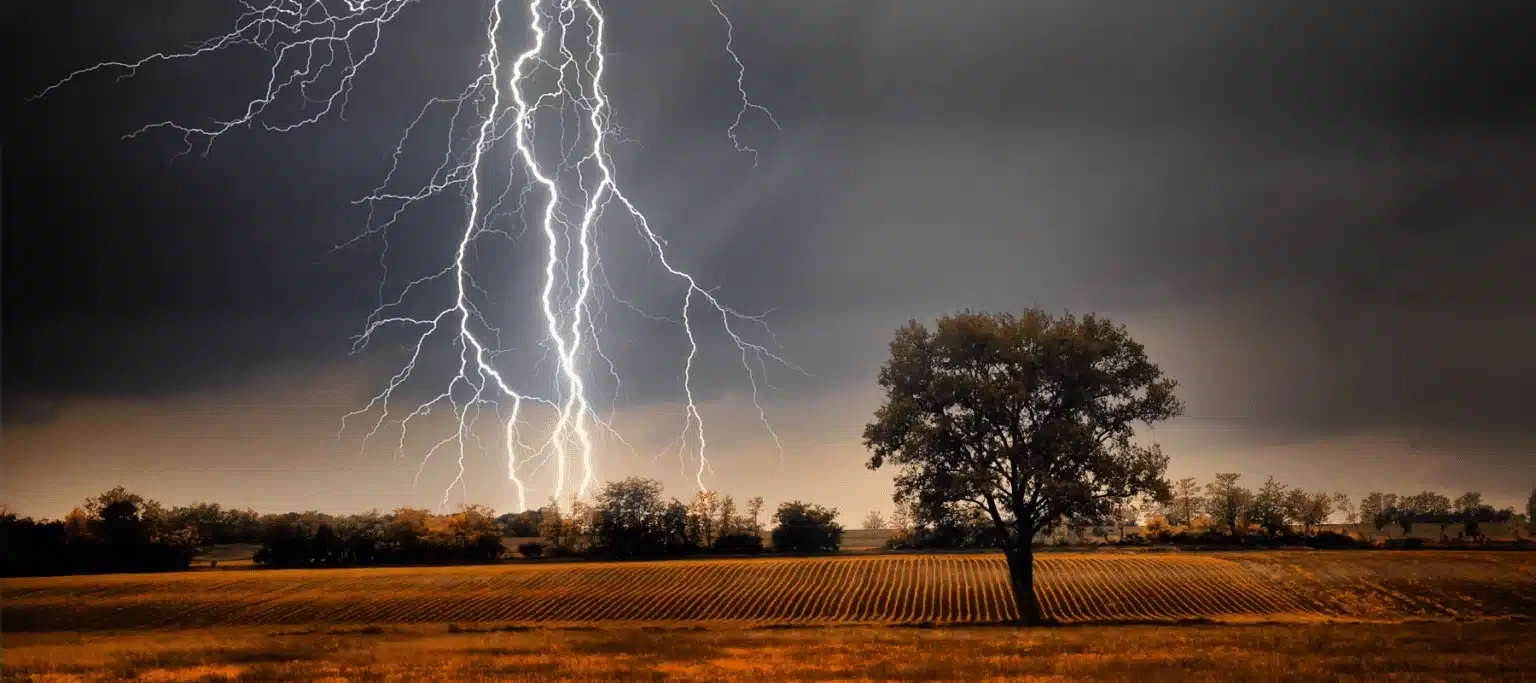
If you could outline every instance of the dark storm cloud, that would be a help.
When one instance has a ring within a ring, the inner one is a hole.
[[[635,144],[617,152],[631,193],[672,240],[676,255],[745,312],[778,308],[772,319],[790,354],[826,384],[870,375],[890,329],[907,317],[967,306],[1093,309],[1178,318],[1169,353],[1199,357],[1185,383],[1199,409],[1246,411],[1250,420],[1302,436],[1376,426],[1527,434],[1536,422],[1523,392],[1534,378],[1532,245],[1533,53],[1521,32],[1536,16],[1529,3],[1314,3],[848,2],[728,3],[751,97],[775,111],[784,132],[749,111],[742,139],[763,152],[758,169],[724,137],[739,104],[721,22],[707,3],[632,3],[609,7],[614,104]],[[189,388],[276,363],[338,358],[375,300],[377,248],[362,248],[311,266],[329,245],[355,234],[363,216],[346,202],[373,187],[388,167],[387,151],[426,98],[454,93],[474,67],[477,4],[457,13],[415,12],[427,24],[390,31],[380,60],[362,73],[348,120],[287,137],[245,130],[216,147],[213,158],[164,164],[179,141],[116,142],[115,135],[142,122],[227,111],[243,93],[219,90],[220,71],[175,70],[148,83],[96,81],[22,110],[7,140],[7,198],[28,194],[25,209],[7,208],[7,291],[7,325],[6,384],[73,395]],[[221,30],[219,21],[185,18],[187,35],[128,13],[115,21],[157,27],[153,41],[119,39],[83,52],[109,31],[83,19],[32,43],[41,66],[26,82],[36,86],[85,61],[142,53]],[[675,328],[644,323],[615,308],[625,325],[605,349],[624,367],[630,400],[672,399],[680,366]],[[448,199],[400,231],[391,273],[429,273],[445,246],[423,227],[458,217]],[[633,263],[613,259],[610,273],[649,305],[674,301],[677,293]],[[60,308],[77,318],[118,311],[92,333],[58,336]],[[742,388],[740,372],[700,374],[705,394]],[[711,328],[712,369],[736,360]],[[163,97],[187,86],[174,75],[203,85],[199,96]],[[105,248],[82,258],[80,229]],[[169,329],[204,343],[160,343]],[[16,285],[18,251],[33,261]],[[87,201],[60,188],[93,187]]]
[[[727,6],[736,18],[736,45],[748,63],[748,84],[788,120],[848,128],[890,125],[952,128],[1093,122],[1120,128],[1135,124],[1206,125],[1234,120],[1324,129],[1364,124],[1384,130],[1454,124],[1525,123],[1533,103],[1511,95],[1529,89],[1535,59],[1522,30],[1536,15],[1528,3],[1379,2],[1287,3],[1205,1],[1096,5],[1068,1],[983,0],[943,6],[922,2],[884,2],[874,6],[854,0],[811,3],[742,3]],[[732,104],[733,92],[710,87],[693,73],[730,74],[731,64],[716,53],[723,44],[706,6],[701,17],[685,2],[670,12],[655,11],[654,5],[621,6],[614,42],[638,63],[662,68],[636,68],[619,87],[636,90],[622,105],[631,113],[661,87],[670,97],[651,97],[672,121],[715,130],[717,109]],[[645,40],[672,28],[674,41]]]
[[[139,126],[168,119],[201,123],[239,111],[265,79],[261,55],[236,51],[207,59],[146,67],[132,80],[113,82],[121,71],[89,76],[35,103],[24,100],[71,71],[104,60],[133,59],[226,31],[237,12],[198,1],[149,13],[117,3],[37,3],[7,24],[13,62],[30,65],[6,90],[8,120],[5,145],[6,419],[34,419],[51,414],[28,406],[50,406],[71,396],[155,396],[238,382],[279,366],[334,363],[344,358],[352,336],[361,330],[381,277],[377,242],[333,254],[331,248],[363,230],[365,214],[350,202],[372,190],[384,175],[395,140],[427,98],[452,92],[435,73],[474,66],[476,51],[451,37],[475,26],[475,13],[419,12],[410,17],[417,40],[439,48],[403,51],[387,32],[373,67],[360,73],[346,123],[332,119],[286,135],[239,129],[221,138],[204,159],[173,132],[151,132],[133,141],[119,139]],[[451,252],[427,230],[403,230],[392,235],[394,248],[429,260]],[[455,209],[449,200],[423,207],[428,220]],[[419,95],[391,101],[390,90]]]
[[[811,329],[853,316],[894,325],[903,315],[976,305],[1011,308],[1032,304],[1136,312],[1182,311],[1186,327],[1171,343],[1206,348],[1192,387],[1198,409],[1300,437],[1377,428],[1531,437],[1536,419],[1525,392],[1536,370],[1526,351],[1536,337],[1532,223],[1533,55],[1521,31],[1536,15],[1522,4],[1320,4],[1194,3],[1096,9],[1079,3],[968,3],[944,12],[925,5],[882,5],[878,12],[824,4],[826,27],[857,45],[829,60],[821,41],[801,41],[761,62],[797,65],[820,92],[775,109],[783,118],[817,123],[783,148],[817,147],[819,163],[798,163],[787,208],[743,219],[743,244],[771,231],[799,251],[730,275],[746,291],[797,302]],[[863,342],[824,369],[864,378],[879,346]],[[743,43],[768,50],[773,41],[739,30]]]

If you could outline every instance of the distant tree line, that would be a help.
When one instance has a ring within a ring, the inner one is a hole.
[[[1161,543],[1200,545],[1286,542],[1316,545],[1364,545],[1366,538],[1321,528],[1334,520],[1382,533],[1389,524],[1396,524],[1405,536],[1415,529],[1433,525],[1447,543],[1483,541],[1482,524],[1527,522],[1536,511],[1536,491],[1532,492],[1523,515],[1510,508],[1497,509],[1484,503],[1480,492],[1468,492],[1455,499],[1428,490],[1412,496],[1372,492],[1355,505],[1346,494],[1304,490],[1280,484],[1270,477],[1256,491],[1242,486],[1237,473],[1221,473],[1203,486],[1192,476],[1172,483],[1168,497],[1143,497],[1117,500],[1105,514],[1061,519],[1057,525],[1035,540],[1036,545],[1090,538],[1113,544],[1138,545]],[[895,549],[990,548],[1000,545],[991,523],[974,506],[951,505],[898,507],[888,520],[895,533],[886,546]],[[1126,527],[1142,527],[1139,532],[1126,533]],[[876,513],[871,513],[869,520],[885,521]]]
[[[1482,540],[1481,525],[1487,523],[1508,523],[1512,521],[1527,521],[1536,500],[1536,490],[1528,501],[1526,515],[1517,514],[1513,508],[1496,509],[1484,503],[1479,492],[1468,492],[1453,500],[1433,492],[1427,491],[1412,495],[1402,495],[1374,492],[1363,498],[1352,523],[1372,525],[1379,533],[1389,524],[1397,524],[1405,536],[1419,526],[1435,526],[1443,540],[1450,540],[1450,534],[1455,533],[1459,539]]]
[[[1238,473],[1222,473],[1201,488],[1193,477],[1175,483],[1171,499],[1142,501],[1140,510],[1146,513],[1146,529],[1148,540],[1242,539],[1307,541],[1320,540],[1343,544],[1365,542],[1365,537],[1320,529],[1336,517],[1352,526],[1371,525],[1379,534],[1389,524],[1397,524],[1406,536],[1417,525],[1437,525],[1443,541],[1483,541],[1480,524],[1524,521],[1525,516],[1516,513],[1513,508],[1497,509],[1484,503],[1479,492],[1468,492],[1455,499],[1430,491],[1407,496],[1371,492],[1355,506],[1347,494],[1305,490],[1278,483],[1271,476],[1255,491],[1242,486]]]
[[[707,553],[754,554],[764,550],[761,496],[747,500],[744,508],[739,508],[733,496],[713,491],[698,491],[689,502],[664,497],[661,483],[653,479],[634,477],[605,484],[590,503],[576,500],[563,509],[555,500],[542,509],[502,517],[507,529],[515,536],[537,536],[539,540],[522,543],[517,550],[526,557],[559,556],[582,556],[613,558],[659,557]],[[798,552],[835,551],[840,547],[843,529],[837,522],[838,510],[796,501],[782,503],[772,516],[772,543],[775,550]]]
[[[0,509],[0,576],[15,576],[113,572],[171,571],[187,567],[200,548],[229,543],[260,543],[254,562],[275,568],[496,561],[506,553],[503,537],[524,539],[515,550],[529,560],[549,556],[609,558],[663,557],[713,553],[752,554],[764,551],[763,498],[751,498],[740,509],[732,496],[710,491],[696,493],[688,502],[663,498],[661,483],[651,479],[632,478],[606,484],[592,501],[495,516],[491,509],[472,504],[448,515],[412,508],[338,516],[313,511],[265,515],[204,502],[171,508],[118,487],[87,500],[61,520],[33,520]],[[1480,493],[1470,491],[1455,499],[1432,492],[1406,495],[1372,492],[1354,506],[1345,494],[1303,491],[1268,479],[1257,491],[1242,487],[1237,473],[1221,473],[1203,487],[1192,477],[1173,482],[1166,496],[1118,500],[1104,514],[1063,519],[1034,543],[1068,542],[1070,533],[1114,544],[1260,544],[1364,545],[1364,537],[1319,529],[1337,517],[1361,530],[1397,525],[1405,535],[1432,524],[1448,542],[1483,540],[1482,524],[1526,522],[1536,510],[1536,490],[1527,501],[1524,514],[1484,504]],[[865,528],[892,527],[896,532],[887,545],[895,549],[997,548],[1003,545],[996,528],[975,506],[945,504],[899,506],[887,521],[875,512],[865,519]],[[843,536],[836,509],[792,500],[780,505],[769,520],[774,550],[808,553],[838,550]]]
[[[553,502],[545,509],[500,515],[485,506],[468,505],[449,515],[413,508],[339,516],[312,511],[265,515],[204,502],[171,508],[118,487],[89,499],[60,521],[22,518],[0,508],[1,575],[14,576],[114,572],[168,571],[187,568],[200,549],[215,545],[241,543],[260,544],[253,562],[273,568],[488,562],[504,557],[506,536],[529,539],[516,548],[523,557],[578,556],[613,558],[672,556],[705,553],[760,553],[764,548],[761,497],[752,498],[740,509],[732,496],[710,491],[697,493],[689,502],[663,498],[659,481],[633,478],[607,484],[592,502],[573,501],[563,509]],[[796,501],[782,504],[771,518],[774,549],[796,552],[836,551],[844,531],[836,522],[838,510]]]
[[[316,512],[292,513],[271,516],[266,519],[259,549],[253,559],[257,564],[276,567],[362,566],[390,564],[421,564],[490,562],[503,556],[502,530],[492,510],[479,505],[468,505],[451,514],[435,514],[425,509],[399,508],[386,514],[376,511],[344,516],[334,516]]]
[[[0,510],[0,547],[3,551],[0,573],[6,576],[49,575],[112,572],[170,571],[187,567],[199,546],[253,541],[261,535],[262,521],[253,511],[224,510],[216,504],[202,503],[167,509],[158,502],[127,491],[120,486],[85,501],[61,520],[36,520]]]

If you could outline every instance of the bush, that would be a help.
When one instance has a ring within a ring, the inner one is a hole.
[[[1310,547],[1321,548],[1356,548],[1362,546],[1361,541],[1347,534],[1334,531],[1320,531],[1306,541]]]
[[[1272,534],[1269,539],[1271,545],[1283,547],[1298,547],[1308,545],[1308,538],[1302,535],[1287,530],[1278,533]]]
[[[755,554],[763,552],[763,540],[760,535],[749,533],[735,533],[722,536],[716,539],[713,548],[719,552],[731,554]]]
[[[506,549],[499,534],[485,534],[475,537],[472,543],[465,550],[466,557],[472,561],[491,562],[498,560],[505,554]]]
[[[531,560],[536,560],[543,557],[545,548],[544,544],[537,542],[526,542],[517,545],[517,552],[525,558]]]
[[[1113,541],[1111,545],[1126,547],[1144,547],[1150,545],[1144,536],[1136,533],[1126,535],[1123,539]]]
[[[1421,549],[1425,544],[1424,539],[1413,537],[1408,538],[1388,539],[1385,542],[1384,547],[1391,549]]]
[[[1230,540],[1213,529],[1207,527],[1196,531],[1180,531],[1172,536],[1171,541],[1174,545],[1207,546],[1227,544]]]
[[[1145,530],[1148,538],[1153,542],[1164,543],[1171,541],[1174,536],[1173,527],[1164,516],[1158,515],[1148,519],[1145,526]]]
[[[888,550],[914,550],[918,547],[915,537],[909,534],[903,534],[886,539],[883,547]]]

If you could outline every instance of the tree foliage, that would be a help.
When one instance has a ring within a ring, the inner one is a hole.
[[[1425,491],[1402,499],[1400,504],[1406,510],[1418,516],[1441,516],[1448,515],[1452,509],[1452,502],[1450,498],[1432,491]]]
[[[164,528],[163,507],[156,502],[131,493],[119,486],[101,495],[89,498],[63,521],[39,521],[6,513],[0,516],[0,575],[11,576],[115,572],[169,571],[188,567],[196,547],[195,539],[184,533]]]
[[[774,527],[772,533],[774,549],[798,552],[821,552],[838,550],[844,530],[836,521],[838,509],[796,501],[782,503],[773,516]]]
[[[888,524],[884,517],[877,511],[872,510],[866,515],[861,524],[861,528],[867,530],[883,530],[887,528]]]
[[[1171,539],[1174,533],[1173,526],[1164,515],[1158,514],[1148,518],[1144,529],[1147,539],[1154,541],[1165,541]]]
[[[1348,503],[1347,496],[1319,491],[1309,492],[1297,488],[1290,490],[1286,497],[1284,505],[1287,518],[1299,526],[1304,534],[1312,534],[1335,513],[1335,506],[1341,501],[1346,507]]]
[[[734,497],[726,493],[720,500],[719,511],[719,520],[717,528],[718,538],[739,534],[745,526],[745,521],[738,513]]]
[[[1373,492],[1363,498],[1360,503],[1358,516],[1360,523],[1370,523],[1379,532],[1392,522],[1397,510],[1398,498],[1396,494]]]
[[[1175,526],[1189,527],[1196,516],[1204,510],[1205,498],[1201,493],[1201,489],[1195,477],[1185,477],[1174,483],[1172,493],[1172,500],[1164,507],[1163,515],[1168,523]]]
[[[597,495],[596,508],[598,515],[592,546],[599,553],[619,557],[658,555],[667,551],[667,535],[663,524],[666,506],[662,498],[662,485],[658,480],[634,477],[620,481],[607,483]]]
[[[1280,484],[1270,477],[1265,483],[1252,497],[1246,517],[1249,523],[1257,525],[1271,537],[1280,535],[1288,528],[1287,501],[1288,495],[1287,486]]]
[[[542,510],[527,510],[522,512],[503,514],[497,518],[506,536],[517,538],[539,537],[540,533],[540,527],[542,523]]]
[[[1353,507],[1350,496],[1341,492],[1337,492],[1333,494],[1332,506],[1335,512],[1343,515],[1346,523],[1355,525],[1358,521],[1358,513],[1355,507]]]
[[[1206,485],[1206,511],[1210,516],[1229,536],[1240,536],[1247,527],[1247,517],[1254,493],[1238,483],[1242,475],[1235,473],[1218,473],[1213,481]]]
[[[1439,525],[1442,540],[1448,540],[1447,528],[1458,524],[1462,526],[1461,536],[1481,539],[1480,524],[1490,522],[1508,523],[1516,517],[1513,509],[1496,510],[1484,502],[1480,492],[1468,492],[1454,500],[1436,492],[1424,491],[1410,496],[1373,492],[1361,499],[1358,516],[1361,522],[1372,522],[1378,531],[1384,531],[1388,524],[1397,524],[1406,538],[1419,525]]]
[[[700,547],[711,547],[719,534],[721,500],[719,494],[713,491],[698,491],[689,506],[689,534],[694,543]]]
[[[760,496],[756,496],[747,500],[746,513],[744,517],[744,531],[754,534],[761,534],[762,530],[760,517],[764,503],[764,499]]]
[[[0,505],[0,576],[171,570],[186,568],[200,547],[225,543],[257,543],[256,564],[275,567],[309,567],[492,562],[505,555],[504,534],[542,537],[542,542],[522,543],[517,549],[525,558],[582,553],[610,557],[660,556],[712,552],[750,555],[765,550],[759,519],[763,498],[748,499],[745,514],[738,513],[734,497],[714,493],[694,498],[694,505],[662,497],[661,483],[649,479],[633,478],[606,484],[590,502],[573,500],[564,508],[552,499],[545,509],[499,516],[484,505],[466,505],[450,515],[406,506],[384,514],[376,510],[350,515],[331,515],[313,511],[263,515],[203,501],[170,509],[119,486],[86,500],[61,521],[40,521],[16,516]],[[805,517],[820,534],[807,545],[792,522],[793,550],[836,549],[842,533],[834,510],[806,505]]]
[[[995,548],[1000,546],[998,533],[985,512],[972,505],[951,503],[936,507],[921,508],[911,505],[898,506],[897,515],[906,517],[901,532],[887,543],[887,547],[894,549],[960,549]]]
[[[1062,520],[1109,513],[1117,500],[1149,492],[1168,498],[1168,484],[1162,479],[1168,462],[1158,446],[1133,443],[1136,424],[1152,425],[1178,415],[1183,408],[1172,392],[1176,386],[1122,327],[1096,315],[1053,315],[1038,309],[1018,315],[965,312],[940,318],[933,331],[914,321],[897,331],[878,379],[886,398],[863,433],[873,470],[889,462],[898,468],[895,497],[934,511],[952,503],[972,507],[987,515],[1007,553],[1015,597],[1027,622],[1041,617],[1032,586],[1031,544],[1035,534]]]
[[[264,520],[262,544],[254,559],[257,564],[275,567],[359,566],[393,564],[471,563],[494,561],[504,554],[501,529],[492,510],[479,505],[466,505],[455,513],[439,515],[423,509],[399,508],[387,514],[371,511],[355,515],[335,516],[313,511],[270,516]]]
[[[549,553],[566,555],[580,553],[609,557],[680,555],[709,552],[732,553],[759,553],[764,549],[756,516],[763,503],[761,496],[747,500],[748,515],[738,514],[734,497],[713,491],[698,492],[687,504],[674,498],[663,500],[662,484],[654,479],[630,478],[606,484],[590,506],[575,500],[565,512],[554,502],[540,513],[542,520],[541,536]]]

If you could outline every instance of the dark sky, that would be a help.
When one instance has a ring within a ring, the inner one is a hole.
[[[731,493],[826,501],[853,518],[888,505],[888,473],[867,473],[858,434],[878,401],[873,377],[895,326],[961,308],[1098,310],[1124,322],[1183,387],[1189,415],[1157,431],[1179,477],[1228,471],[1351,492],[1478,489],[1511,505],[1536,483],[1536,163],[1536,7],[1526,2],[1162,2],[834,0],[726,3],[750,98],[773,111],[782,131],[749,111],[740,138],[761,152],[758,166],[726,137],[740,103],[722,21],[705,0],[609,3],[610,93],[627,140],[614,154],[627,191],[671,244],[670,256],[744,312],[766,311],[785,353],[812,376],[778,372],[762,403],[786,444],[781,460],[748,401],[750,386],[718,327],[700,330],[706,353],[696,383],[710,424],[716,486]],[[169,50],[225,32],[240,11],[237,3],[88,1],[12,3],[3,10],[7,64],[4,143],[3,496],[24,513],[61,515],[82,496],[121,483],[176,504],[201,497],[261,509],[353,509],[435,503],[453,471],[436,461],[413,483],[421,454],[442,434],[425,433],[396,458],[392,442],[363,450],[362,429],[338,434],[341,415],[363,406],[404,361],[399,338],[347,355],[379,296],[381,241],[329,251],[367,228],[367,207],[354,204],[388,174],[395,144],[429,98],[453,96],[472,80],[483,45],[485,2],[417,3],[382,33],[379,53],[357,74],[344,119],[332,117],[286,134],[239,127],[199,158],[170,130],[120,139],[146,123],[231,117],[260,92],[270,61],[252,49],[145,68],[131,81],[103,71],[28,104],[26,98],[77,68]],[[623,374],[619,419],[642,454],[603,450],[598,475],[647,474],[684,496],[691,480],[675,463],[650,457],[680,427],[682,341],[675,332],[614,307],[604,344]],[[391,230],[386,291],[439,269],[450,259],[464,205],[452,197],[419,206]],[[528,236],[477,251],[513,345],[531,345],[538,241]],[[620,294],[661,313],[680,299],[622,221],[606,221],[605,263]],[[401,182],[423,183],[441,160],[449,132],[442,117],[426,121],[401,161]],[[504,509],[514,506],[497,457],[473,455],[470,497]],[[441,392],[440,371],[409,395]],[[538,354],[508,358],[520,373]],[[273,119],[290,121],[299,110],[290,102]]]

